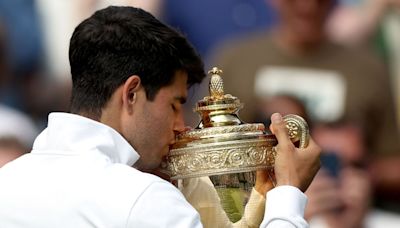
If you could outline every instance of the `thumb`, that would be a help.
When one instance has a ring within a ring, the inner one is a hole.
[[[291,143],[286,126],[286,124],[283,120],[282,116],[278,113],[275,113],[271,115],[271,124],[270,128],[272,132],[276,137],[278,141],[279,144],[285,144],[290,142]]]

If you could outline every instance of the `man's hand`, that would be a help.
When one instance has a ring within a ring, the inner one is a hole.
[[[266,169],[261,169],[256,171],[256,182],[254,187],[257,192],[264,196],[266,195],[266,193],[274,187],[273,183],[270,177],[274,174],[271,174],[269,173],[270,171]]]
[[[270,128],[272,132],[276,137],[278,141],[278,145],[276,147],[277,154],[275,160],[275,165],[274,167],[277,186],[284,185],[290,185],[298,188],[304,192],[309,186],[320,167],[320,157],[321,149],[310,137],[309,145],[305,148],[296,148],[289,138],[288,131],[283,120],[281,115],[278,113],[274,113],[271,117],[271,123]]]

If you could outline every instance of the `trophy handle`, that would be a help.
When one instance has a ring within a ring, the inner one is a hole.
[[[294,142],[300,141],[299,148],[304,148],[308,146],[310,136],[309,132],[309,128],[307,122],[301,117],[297,115],[291,114],[284,116],[283,119],[286,123],[286,127],[288,130],[289,136],[293,143]]]

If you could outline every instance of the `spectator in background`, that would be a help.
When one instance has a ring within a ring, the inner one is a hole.
[[[8,162],[16,158],[29,151],[32,147],[32,143],[38,132],[32,120],[28,116],[23,113],[1,103],[0,104],[0,167],[1,167]],[[8,56],[6,48],[5,29],[4,27],[0,26],[0,91],[7,87],[11,79],[10,76],[10,60]]]
[[[323,143],[324,153],[322,160],[323,169],[319,172],[317,180],[313,186],[307,193],[310,198],[310,204],[307,208],[306,215],[310,222],[310,227],[350,227],[364,227],[364,222],[370,207],[372,191],[368,174],[365,169],[365,159],[364,155],[365,151],[364,141],[360,130],[351,124],[343,124],[339,123],[315,127],[313,134],[314,136],[318,137],[319,141]]]
[[[325,124],[316,126],[313,130],[313,136],[321,146],[323,150],[322,161],[322,167],[314,181],[306,193],[309,198],[309,203],[306,209],[305,217],[309,220],[311,228],[334,228],[338,227],[347,228],[352,228],[363,227],[370,228],[381,227],[392,228],[399,227],[400,223],[400,219],[399,215],[385,211],[375,209],[371,204],[373,200],[373,192],[372,185],[366,164],[367,160],[365,143],[361,129],[357,126],[351,123],[343,122],[335,122],[337,123]]]
[[[246,121],[253,121],[259,104],[254,101],[261,97],[283,93],[293,95],[305,102],[311,118],[318,122],[333,122],[342,119],[361,126],[365,135],[366,147],[370,156],[374,155],[379,157],[371,160],[377,187],[390,185],[392,189],[400,190],[400,160],[394,165],[389,166],[398,171],[390,173],[390,178],[386,178],[387,174],[381,167],[375,165],[386,160],[385,156],[400,158],[400,149],[399,134],[396,123],[393,98],[391,92],[388,75],[384,65],[367,48],[348,48],[332,43],[325,34],[325,22],[334,6],[332,0],[269,0],[268,2],[277,10],[279,19],[277,26],[271,32],[259,33],[249,37],[227,43],[224,47],[216,50],[213,62],[224,70],[226,91],[240,98],[247,105],[241,112],[241,117]]]

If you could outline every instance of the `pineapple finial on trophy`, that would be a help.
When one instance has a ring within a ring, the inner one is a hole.
[[[209,85],[209,90],[210,94],[213,99],[223,99],[224,97],[224,91],[223,80],[221,76],[220,76],[223,72],[223,71],[216,67],[213,67],[209,72],[208,70],[208,74],[211,74],[211,79]]]

